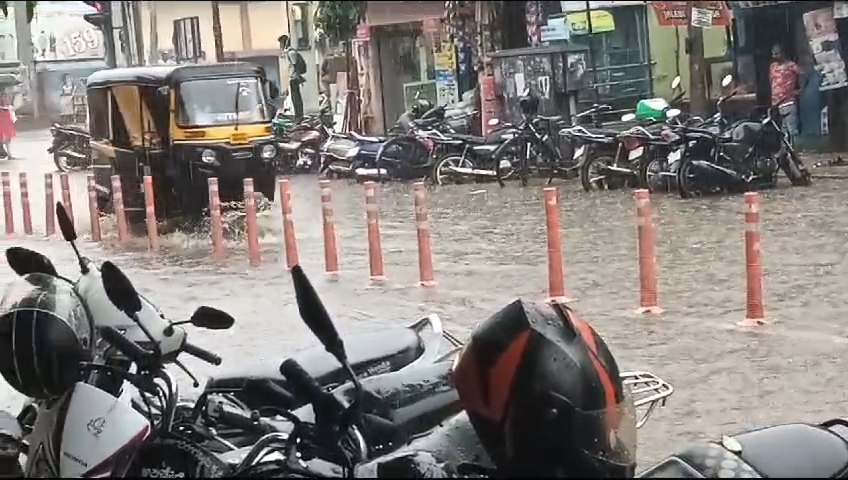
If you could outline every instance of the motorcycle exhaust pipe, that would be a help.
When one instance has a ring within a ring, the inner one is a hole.
[[[446,170],[451,173],[455,173],[461,175],[473,176],[488,177],[495,177],[497,176],[496,172],[489,170],[478,169],[459,167],[454,167],[446,167]]]
[[[388,176],[388,170],[383,168],[357,168],[354,172],[356,176],[363,177],[367,177]]]
[[[738,173],[731,169],[726,168],[712,163],[707,161],[701,160],[697,160],[692,162],[694,164],[700,167],[706,167],[719,172],[729,176],[735,179],[740,179],[741,177]]]
[[[637,175],[635,174],[637,173],[630,169],[621,167],[613,166],[609,166],[605,167],[605,171],[606,170],[618,173],[630,175]]]

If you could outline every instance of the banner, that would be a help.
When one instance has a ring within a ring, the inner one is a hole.
[[[815,67],[820,76],[820,91],[831,90],[848,86],[848,79],[843,58],[839,48],[839,37],[832,7],[807,12],[802,16],[808,41],[815,60]]]
[[[653,1],[649,2],[655,13],[660,26],[687,26],[689,23],[689,11],[691,2],[683,1]],[[724,1],[706,1],[700,2],[699,9],[712,10],[712,26],[724,27],[731,25],[731,14]]]

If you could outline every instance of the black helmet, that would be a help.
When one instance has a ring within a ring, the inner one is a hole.
[[[498,470],[508,477],[612,478],[634,477],[636,455],[636,416],[632,400],[623,385],[615,359],[594,329],[563,306],[516,300],[477,327],[453,366],[454,381],[461,401],[480,439]]]
[[[413,118],[415,119],[419,118],[427,112],[433,108],[433,103],[426,99],[416,99],[410,110]]]
[[[31,398],[46,399],[61,395],[73,387],[79,377],[80,363],[89,361],[93,358],[94,338],[93,325],[81,300],[70,281],[36,272],[17,279],[8,287],[0,303],[0,373],[15,390]]]

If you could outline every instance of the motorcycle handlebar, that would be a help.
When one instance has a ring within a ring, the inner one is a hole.
[[[142,363],[150,357],[150,352],[144,349],[137,344],[126,337],[118,330],[111,326],[103,326],[100,332],[102,338],[115,347],[122,353],[132,360],[137,363]]]
[[[316,380],[307,372],[303,369],[295,359],[289,358],[280,365],[279,372],[290,382],[295,394],[304,398],[316,408],[324,404],[326,394]]]
[[[186,342],[181,350],[184,352],[208,363],[216,366],[220,365],[222,361],[221,357],[209,351],[195,345]]]

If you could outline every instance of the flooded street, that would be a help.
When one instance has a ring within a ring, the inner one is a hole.
[[[658,230],[659,300],[666,313],[649,318],[632,313],[638,302],[635,207],[631,192],[584,193],[577,182],[559,183],[566,284],[576,310],[606,339],[623,370],[648,370],[674,384],[675,394],[640,432],[640,463],[642,467],[690,441],[771,423],[798,420],[819,421],[848,414],[848,325],[843,317],[848,299],[846,181],[821,179],[810,188],[788,188],[784,178],[779,189],[763,193],[762,228],[767,319],[773,324],[749,332],[734,326],[745,314],[742,196],[683,201],[675,194],[652,197]],[[332,182],[342,275],[338,282],[329,282],[323,274],[323,246],[319,189],[315,176],[292,177],[294,220],[301,262],[344,334],[379,329],[388,324],[407,324],[428,313],[437,313],[461,339],[477,323],[517,297],[542,300],[547,294],[547,267],[541,187],[482,185],[452,186],[427,191],[437,288],[418,288],[416,236],[411,185],[382,185],[378,192],[387,284],[369,287],[363,186],[343,181]],[[113,221],[104,219],[104,243],[81,242],[82,253],[100,260],[110,259],[126,271],[136,287],[172,318],[184,318],[203,303],[224,309],[238,320],[230,332],[190,331],[191,341],[221,354],[225,368],[263,361],[278,363],[286,353],[318,344],[299,319],[283,255],[280,210],[278,204],[261,216],[262,267],[250,269],[244,240],[229,239],[226,266],[214,266],[208,238],[179,232],[162,238],[163,253],[151,255],[143,238],[118,247]],[[46,154],[49,132],[22,133],[15,154],[25,159],[0,163],[0,171],[28,172],[35,236],[24,238],[16,173],[12,177],[17,238],[0,240],[0,246],[23,245],[48,255],[66,276],[75,276],[73,251],[59,239],[44,240],[44,174],[56,170]],[[82,237],[88,237],[89,227],[84,173],[72,175],[74,215]],[[1,406],[17,411],[21,400],[4,385]],[[186,362],[202,380],[216,369],[190,358]],[[13,273],[0,268],[0,282],[9,283]],[[61,199],[56,175],[56,200]]]

